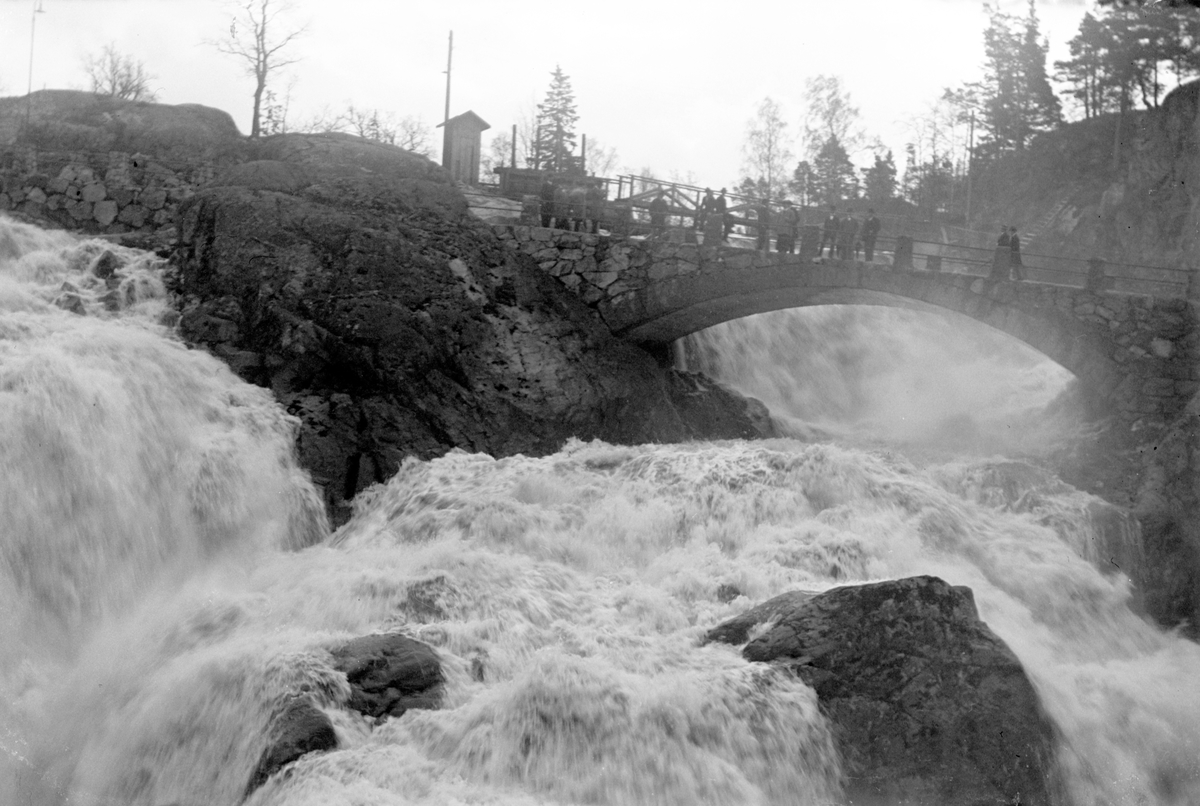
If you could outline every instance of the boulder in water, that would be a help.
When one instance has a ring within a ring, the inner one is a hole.
[[[444,679],[438,654],[433,648],[424,643],[400,634],[376,634],[356,638],[332,652],[336,668],[346,674],[352,692],[346,706],[365,715],[379,719],[388,716],[398,717],[411,708],[435,709],[440,706]]]
[[[330,750],[337,747],[337,738],[332,724],[327,716],[307,699],[295,699],[290,702],[275,721],[271,729],[274,739],[261,758],[247,785],[246,792],[247,796],[281,769],[309,752]]]
[[[979,619],[971,591],[928,576],[837,588],[821,593],[792,592],[776,597],[709,631],[708,641],[746,642],[754,628],[766,624],[768,629],[745,645],[742,655],[749,660],[785,664],[816,690],[823,712],[829,717],[846,768],[848,799],[855,804],[914,803],[933,804],[1020,803],[1027,806],[1051,802],[1052,728],[1016,655]]]

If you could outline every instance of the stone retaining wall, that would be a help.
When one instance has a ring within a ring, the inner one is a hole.
[[[0,153],[0,212],[12,210],[74,230],[100,234],[149,232],[174,225],[177,204],[213,179],[217,167],[212,160],[199,160],[194,163],[169,165],[144,155],[113,152],[102,154],[75,152],[48,152],[25,148]]]

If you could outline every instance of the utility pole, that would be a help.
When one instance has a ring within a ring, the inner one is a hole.
[[[42,0],[34,0],[33,11],[31,17],[31,35],[28,77],[26,125],[30,124],[29,123],[31,111],[32,75],[34,60],[34,46],[37,14],[45,12],[42,6]]]
[[[970,112],[969,139],[967,170],[967,185],[966,204],[965,225],[968,230],[971,226],[971,208],[972,194],[974,143],[975,111],[972,107]]]
[[[446,94],[443,124],[443,135],[442,166],[450,170],[450,154],[451,146],[449,121],[450,117],[451,83],[452,56],[453,50],[453,32],[451,29],[449,37],[446,74]]]
[[[453,31],[449,31],[449,40],[446,75],[446,93],[444,119],[444,123],[449,120],[450,116],[451,86],[451,74],[453,46]]]

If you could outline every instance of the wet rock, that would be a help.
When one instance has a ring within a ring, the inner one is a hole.
[[[121,268],[124,264],[121,258],[116,255],[112,250],[105,250],[96,258],[91,267],[92,274],[98,278],[103,279],[107,279],[113,276],[117,269]]]
[[[247,796],[263,784],[282,768],[310,752],[331,750],[337,748],[337,738],[332,724],[327,716],[307,699],[296,699],[291,701],[273,723],[270,729],[272,740],[259,762],[247,785],[245,792]]]
[[[356,638],[332,652],[335,668],[345,673],[351,689],[347,707],[377,719],[387,716],[399,717],[409,709],[437,709],[441,703],[444,678],[438,653],[427,644],[400,634],[376,634]]]
[[[439,166],[403,150],[345,135],[286,135],[266,138],[255,146],[254,160],[222,174],[216,182],[179,205],[176,286],[184,311],[179,330],[183,339],[219,354],[255,353],[264,359],[248,367],[243,379],[267,387],[300,422],[299,459],[320,486],[335,522],[345,521],[356,493],[395,474],[405,455],[431,459],[455,447],[497,456],[550,453],[571,437],[635,443],[766,435],[771,425],[763,409],[728,390],[662,369],[647,352],[614,338],[592,311],[527,256],[505,248],[493,230],[470,216],[464,199]],[[240,313],[233,320],[219,312],[225,299],[237,299]],[[230,320],[232,327],[214,327],[213,318]]]
[[[848,801],[857,804],[1024,804],[1028,806],[1052,803],[1052,729],[1016,656],[979,618],[969,589],[924,576],[834,589],[818,594],[797,591],[779,596],[709,631],[708,640],[741,644],[760,623],[770,626],[742,649],[746,659],[787,666],[813,687],[831,724],[846,767]]]

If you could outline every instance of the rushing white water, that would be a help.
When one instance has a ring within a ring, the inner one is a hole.
[[[1047,413],[1046,404],[1063,393],[1072,377],[1069,372],[1010,337],[960,315],[871,306],[823,306],[761,314],[716,326],[689,338],[686,350],[689,368],[705,372],[765,402],[785,429],[798,435],[823,434],[854,442],[875,440],[920,449],[986,455],[993,453],[1039,454],[1081,428],[1079,417],[1068,405]]]
[[[114,312],[100,299],[111,284],[94,276],[98,246],[0,221],[0,403],[4,521],[0,547],[4,642],[0,655],[0,804],[236,805],[263,750],[271,711],[293,694],[307,691],[335,721],[340,749],[305,757],[251,795],[249,804],[821,804],[840,799],[841,766],[812,691],[798,680],[741,659],[736,647],[697,645],[707,628],[778,592],[928,572],[973,589],[982,616],[1023,660],[1061,734],[1059,758],[1078,804],[1200,803],[1200,692],[1194,684],[1200,648],[1148,625],[1131,611],[1128,580],[1101,559],[1124,541],[1097,532],[1102,504],[1022,465],[976,459],[919,466],[894,453],[784,440],[628,448],[573,442],[551,457],[500,459],[455,452],[434,461],[407,461],[395,478],[360,495],[352,521],[325,541],[313,491],[290,457],[291,422],[262,392],[239,382],[217,362],[170,339],[154,262],[129,253],[115,283],[139,288]],[[444,707],[373,724],[343,708],[347,685],[326,651],[348,636],[401,629],[438,648],[448,675]],[[64,281],[79,290],[87,316],[56,307]]]

